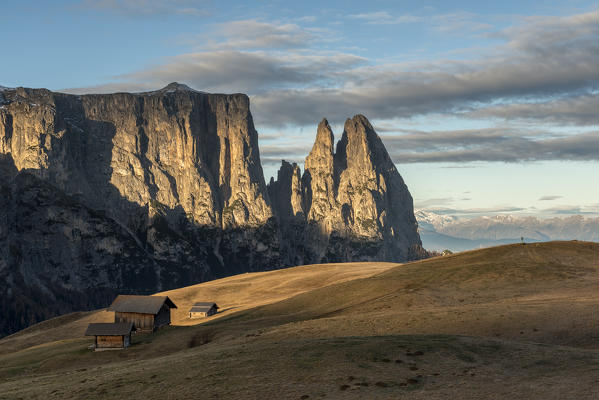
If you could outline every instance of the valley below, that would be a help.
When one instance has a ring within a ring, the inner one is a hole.
[[[87,348],[94,340],[82,336],[89,322],[112,321],[112,313],[103,310],[70,314],[48,320],[0,340],[0,399],[36,398],[87,399],[144,398],[148,399],[225,398],[263,399],[268,398],[301,399],[327,398],[494,399],[592,399],[599,376],[599,243],[572,241],[507,245],[402,264],[372,262],[310,265],[281,270],[243,274],[161,293],[179,306],[172,312],[173,325],[152,334],[134,334],[132,346],[124,351],[95,353]],[[204,320],[190,320],[185,313],[194,301],[215,300],[222,312]]]

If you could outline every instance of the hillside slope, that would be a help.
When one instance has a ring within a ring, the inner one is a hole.
[[[552,242],[521,245],[510,245],[467,252],[404,265],[371,277],[319,289],[270,305],[250,310],[235,317],[240,321],[258,321],[265,326],[273,326],[273,337],[303,337],[364,336],[398,334],[458,334],[530,340],[537,342],[592,347],[599,347],[599,317],[595,311],[599,303],[599,244],[584,242]]]
[[[398,265],[391,263],[345,263],[339,264],[308,265],[273,271],[242,274],[157,294],[170,296],[178,308],[171,311],[173,325],[190,325],[207,322],[206,320],[188,319],[188,310],[196,301],[215,301],[220,307],[218,315],[212,317],[210,321],[244,310],[278,301],[325,286],[372,275],[382,272]],[[51,319],[35,325],[0,340],[0,354],[57,340],[69,339],[82,337],[88,324],[95,322],[110,322],[115,318],[113,313],[102,310],[94,312],[78,312]]]
[[[595,398],[599,371],[599,243],[580,242],[555,242],[502,246],[400,265],[381,265],[379,273],[336,276],[340,266],[313,266],[261,274],[249,274],[168,292],[183,305],[202,295],[219,297],[218,303],[240,306],[195,326],[173,326],[152,335],[135,335],[132,347],[122,352],[93,353],[85,349],[91,340],[73,336],[43,344],[44,340],[32,340],[28,349],[17,350],[18,337],[26,337],[28,331],[0,340],[0,398],[46,398],[48,392],[59,398],[209,398],[397,398],[434,399],[455,398],[528,399]],[[36,327],[48,337],[78,321],[57,321]],[[261,293],[274,301],[259,305]],[[181,315],[174,318],[182,324]]]

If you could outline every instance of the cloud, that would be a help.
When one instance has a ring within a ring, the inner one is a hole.
[[[355,112],[362,112],[372,118],[383,119],[407,117],[435,112],[447,113],[464,112],[483,109],[498,100],[515,101],[533,96],[551,96],[585,92],[599,85],[599,22],[599,12],[564,18],[539,18],[527,20],[524,26],[507,29],[498,33],[506,44],[488,50],[484,57],[467,61],[447,60],[426,63],[408,63],[373,65],[360,65],[336,71],[329,85],[322,85],[298,91],[293,88],[284,88],[266,93],[256,99],[263,120],[278,120],[277,116],[286,115],[289,122],[301,124],[309,123],[325,111],[333,121]],[[302,110],[293,116],[290,110]]]
[[[398,16],[394,16],[386,11],[378,11],[376,12],[354,14],[348,15],[348,18],[353,19],[360,20],[364,21],[369,24],[397,24],[410,23],[421,22],[424,18],[422,17],[406,14]]]
[[[137,88],[142,87],[157,89],[173,81],[183,82],[199,90],[213,92],[241,92],[258,94],[266,90],[274,90],[279,87],[288,85],[301,86],[309,84],[316,84],[320,81],[327,80],[339,70],[348,66],[364,63],[365,59],[349,54],[338,53],[325,55],[307,55],[257,51],[251,52],[231,50],[183,54],[169,59],[166,65],[154,67],[117,77],[120,81],[98,86],[77,89],[77,93],[108,93],[116,87],[125,88],[129,86]],[[76,92],[71,89],[66,92]]]
[[[414,23],[422,23],[438,31],[446,33],[466,33],[493,29],[492,25],[478,20],[480,17],[476,14],[465,12],[450,13],[446,14],[426,15],[425,16],[408,14],[394,15],[386,11],[378,11],[369,13],[351,14],[346,17],[350,19],[362,21],[367,24],[376,25],[392,25]]]
[[[83,0],[80,5],[84,8],[108,12],[130,16],[139,16],[155,14],[172,14],[194,16],[205,16],[210,15],[206,8],[207,1],[197,0]]]
[[[491,162],[515,162],[548,160],[571,161],[599,161],[599,131],[560,137],[539,135],[527,137],[526,132],[516,133],[509,131],[503,134],[492,130],[479,136],[476,130],[468,131],[445,132],[441,134],[437,132],[402,135],[394,137],[384,137],[383,140],[395,163],[468,162],[480,161]]]
[[[456,200],[455,199],[451,197],[446,197],[448,198],[436,198],[419,201],[415,201],[417,209],[418,208],[426,208],[432,206],[447,205],[452,203]]]
[[[307,15],[309,16],[304,16],[293,19],[298,22],[314,22],[318,19],[314,16],[313,16]]]
[[[436,208],[434,207],[426,208],[426,211],[441,215],[457,215],[464,216],[471,215],[469,216],[482,215],[494,215],[504,213],[513,213],[517,212],[526,211],[525,208],[510,206],[505,206],[499,205],[494,207],[478,208],[450,208],[440,207]]]
[[[544,209],[543,208],[543,213],[559,215],[595,215],[599,214],[599,207],[595,206],[565,205],[558,206]]]
[[[268,165],[280,165],[282,158],[290,162],[295,162],[299,164],[303,164],[305,158],[309,153],[311,149],[311,144],[305,143],[285,143],[281,141],[270,144],[260,146],[260,157],[263,164]]]
[[[226,49],[241,49],[245,50],[266,48],[271,49],[299,48],[304,47],[318,38],[318,30],[314,29],[305,29],[296,24],[281,24],[269,23],[251,19],[247,20],[232,21],[216,25],[214,31],[209,35],[203,36],[202,40],[204,48],[221,50]]]
[[[60,92],[80,95],[94,93],[94,94],[105,93],[115,93],[124,92],[135,93],[155,90],[165,86],[167,83],[158,86],[154,83],[145,82],[141,83],[125,82],[114,82],[110,83],[88,87],[66,88],[58,90]]]
[[[551,201],[562,198],[564,196],[552,195],[546,195],[548,196],[543,196],[539,198],[539,201]]]
[[[583,126],[586,125],[599,125],[599,94],[595,93],[570,96],[541,102],[516,103],[485,107],[468,113],[468,117],[477,118],[497,118],[507,120],[517,120],[558,124],[567,124]]]
[[[599,11],[567,17],[535,17],[523,19],[521,24],[492,34],[504,42],[469,60],[448,59],[429,62],[410,62],[373,65],[372,61],[350,53],[330,51],[317,53],[311,45],[324,36],[295,24],[279,24],[254,20],[236,21],[216,26],[213,33],[216,40],[203,50],[184,54],[164,60],[162,64],[116,77],[109,87],[119,84],[152,85],[156,88],[172,81],[184,82],[200,90],[219,92],[245,92],[250,94],[255,121],[263,126],[312,125],[325,116],[333,123],[340,123],[349,115],[361,113],[372,119],[382,120],[438,113],[445,113],[474,118],[492,115],[508,117],[515,114],[525,118],[532,105],[525,104],[532,98],[546,100],[545,109],[541,106],[537,116],[556,115],[563,120],[583,125],[596,120],[590,104],[577,113],[577,107],[586,100],[597,101],[592,92],[599,88]],[[356,14],[353,19],[383,18],[394,17],[384,12],[370,14]],[[455,14],[444,21],[462,21],[473,18],[469,14]],[[479,155],[463,154],[464,158],[479,159]],[[567,100],[554,102],[554,98],[574,100],[567,106]],[[87,89],[91,91],[106,90],[101,86]],[[498,104],[513,104],[512,108],[501,108]],[[577,103],[574,96],[582,96]],[[560,109],[562,113],[550,114]]]
[[[458,12],[456,13],[444,14],[432,16],[432,18],[426,19],[438,30],[447,33],[465,33],[485,31],[493,29],[492,25],[478,20],[480,17],[475,14],[467,12]]]
[[[496,127],[497,128],[445,131],[402,130],[403,134],[381,136],[387,150],[395,163],[404,164],[412,163],[497,162],[515,163],[519,162],[555,160],[560,161],[599,161],[599,131],[567,135],[566,136],[544,131]],[[290,144],[282,141],[269,143],[261,146],[261,153],[269,160],[278,163],[281,157],[301,163],[310,150],[313,137],[309,140],[302,142],[297,140]],[[419,207],[448,204],[455,199],[449,198],[439,198],[419,203]],[[561,196],[543,196],[538,201],[548,201],[561,198]]]
[[[485,227],[489,221],[493,221],[503,223],[514,223],[518,225],[525,221],[529,221],[527,225],[532,228],[531,223],[537,223],[541,222],[545,224],[552,225],[576,219],[584,222],[584,216],[599,216],[599,205],[562,205],[554,207],[542,209],[537,209],[533,207],[526,208],[502,205],[498,205],[493,207],[477,208],[459,208],[437,207],[427,207],[423,209],[428,213],[457,217],[454,223],[462,224],[463,223],[469,224],[469,221],[477,221],[482,222]],[[519,214],[523,216],[514,220],[508,220],[492,218],[502,214]],[[552,218],[538,220],[536,217],[531,217],[530,214]],[[599,222],[599,218],[594,220],[586,219],[587,223],[595,223]],[[596,231],[595,227],[590,227],[592,232]]]
[[[518,144],[532,140],[537,140],[540,138],[546,139],[553,136],[553,134],[539,130],[528,130],[505,127],[491,127],[493,128],[430,131],[398,129],[394,130],[401,133],[394,135],[383,135],[382,139],[391,148],[395,148],[421,152],[423,151],[444,150],[455,148],[474,148],[484,146],[495,146],[505,144]]]

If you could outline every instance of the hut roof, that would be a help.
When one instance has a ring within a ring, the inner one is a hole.
[[[208,312],[213,307],[217,309],[218,311],[218,305],[217,307],[216,303],[211,303],[199,302],[192,305],[194,306],[189,309],[189,312]]]
[[[196,302],[191,308],[188,312],[206,312],[210,310],[213,307],[217,309],[220,308],[213,302]]]
[[[217,308],[219,307],[213,302],[197,302],[193,304],[195,305],[193,306],[205,306],[210,307],[215,306]]]
[[[90,323],[85,333],[85,336],[116,336],[127,335],[131,333],[133,325],[130,321],[126,323]]]
[[[167,296],[152,296],[130,295],[119,295],[108,308],[109,311],[122,312],[127,312],[149,314],[157,314],[164,303],[170,308],[178,308]]]
[[[208,306],[204,307],[197,307],[193,306],[189,311],[190,312],[207,312],[213,308]]]

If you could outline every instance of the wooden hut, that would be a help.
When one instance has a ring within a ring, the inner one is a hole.
[[[192,318],[207,317],[216,314],[219,307],[215,303],[211,302],[197,302],[190,308],[189,313],[189,317]]]
[[[189,311],[189,317],[192,318],[207,317],[216,314],[219,307],[215,303],[211,302],[197,302]]]
[[[123,349],[129,346],[131,342],[131,334],[134,324],[130,323],[90,323],[85,333],[85,336],[95,336],[94,351],[113,350]]]
[[[163,326],[170,325],[171,322],[170,309],[178,307],[166,296],[151,296],[129,295],[119,295],[113,302],[107,310],[115,312],[115,322],[132,322],[134,331],[141,332],[153,332],[157,329]]]

